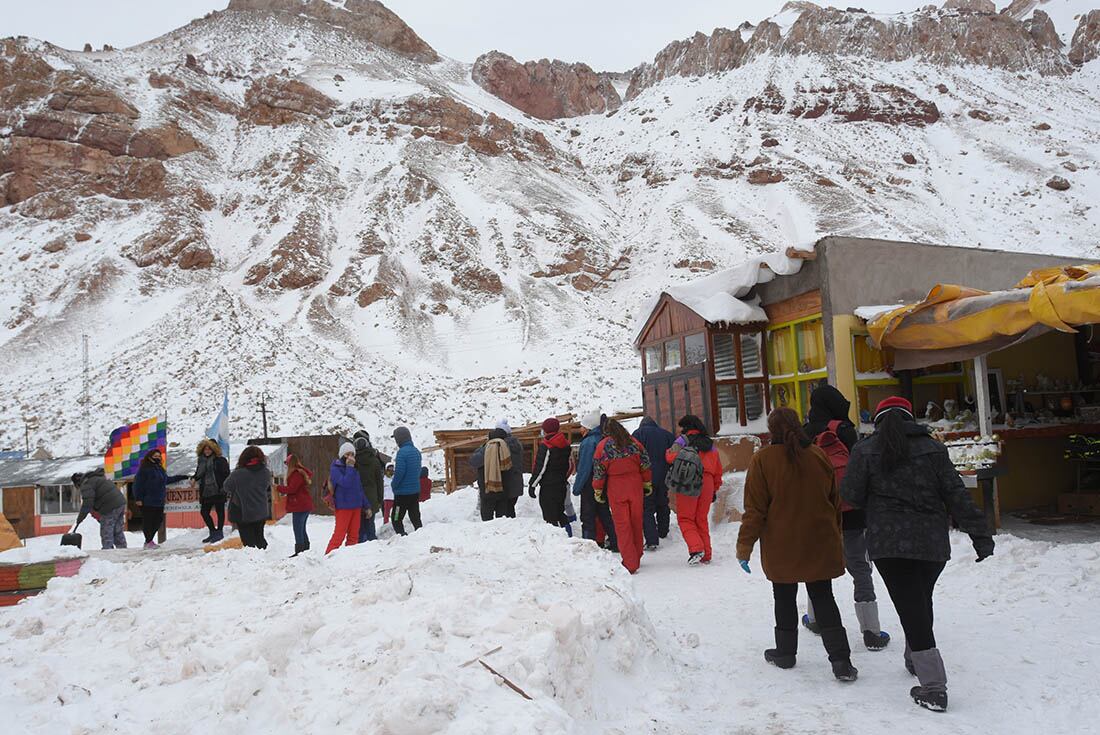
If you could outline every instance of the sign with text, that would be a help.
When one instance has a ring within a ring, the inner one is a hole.
[[[200,508],[199,488],[186,485],[179,485],[167,488],[166,503],[164,509],[166,513],[183,512],[198,512]]]

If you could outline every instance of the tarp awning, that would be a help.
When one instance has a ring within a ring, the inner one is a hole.
[[[867,325],[871,340],[879,348],[892,348],[895,352],[894,368],[913,369],[973,358],[1055,330],[1072,333],[1078,325],[1100,323],[1100,264],[1035,270],[1010,290],[988,292],[956,285],[936,285],[922,302],[899,307],[876,317]]]

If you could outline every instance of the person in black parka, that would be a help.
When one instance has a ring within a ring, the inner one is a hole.
[[[918,677],[920,684],[909,691],[915,703],[930,710],[943,711],[947,708],[946,673],[933,631],[933,590],[950,556],[949,520],[953,518],[960,528],[970,535],[979,563],[994,553],[994,542],[984,514],[977,508],[949,456],[947,449],[914,420],[911,403],[902,397],[891,397],[881,402],[875,411],[875,434],[854,446],[841,489],[842,499],[866,512],[866,533],[869,556],[880,573],[896,609],[906,636],[906,667]]]
[[[646,549],[651,550],[658,548],[660,540],[668,536],[670,521],[670,509],[667,485],[665,481],[669,465],[666,459],[666,453],[676,440],[672,433],[661,427],[649,416],[643,418],[638,429],[633,432],[633,437],[643,445],[651,461],[653,492],[645,497],[643,521]]]
[[[543,437],[540,442],[528,486],[530,497],[536,498],[535,486],[539,487],[538,498],[544,521],[550,524],[565,528],[570,523],[564,512],[567,489],[567,481],[571,471],[571,444],[568,437],[560,431],[560,422],[555,418],[547,418],[542,425]]]
[[[842,503],[843,544],[846,570],[853,579],[856,618],[866,647],[870,650],[881,650],[888,645],[891,636],[881,630],[871,564],[867,554],[864,511]],[[850,403],[836,387],[824,383],[813,391],[810,398],[810,408],[804,430],[810,440],[820,444],[827,455],[831,455],[830,442],[841,442],[837,446],[843,454],[845,449],[850,452],[858,440],[856,428],[849,418]],[[820,633],[811,601],[802,622],[811,632]],[[844,479],[838,470],[838,481]]]

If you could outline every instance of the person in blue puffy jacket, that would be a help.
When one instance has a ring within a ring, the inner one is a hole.
[[[394,498],[393,528],[400,535],[407,535],[403,522],[407,514],[415,531],[422,527],[419,504],[422,457],[420,452],[413,443],[410,430],[406,427],[400,426],[393,431],[393,438],[399,447],[394,460],[394,473],[391,481]]]
[[[356,467],[356,449],[351,443],[345,442],[339,449],[340,456],[330,466],[329,482],[331,489],[331,501],[335,511],[335,528],[325,553],[330,553],[346,541],[346,546],[357,545],[362,509],[366,507],[368,513],[373,512],[364,494],[360,477]]]
[[[611,512],[608,503],[596,503],[593,486],[593,463],[595,450],[603,438],[602,428],[605,417],[597,410],[586,415],[580,419],[582,438],[579,446],[576,472],[573,485],[572,494],[580,497],[580,510],[581,530],[583,539],[599,541],[598,526],[602,528],[608,539],[609,547],[617,551],[617,540]]]
[[[158,545],[153,541],[164,520],[164,513],[168,485],[187,479],[186,475],[168,476],[164,466],[164,458],[160,449],[153,449],[143,457],[132,485],[132,492],[135,499],[142,508],[142,528],[145,540],[144,549],[155,549]]]

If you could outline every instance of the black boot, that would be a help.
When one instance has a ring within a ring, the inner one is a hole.
[[[948,699],[946,685],[946,674],[941,656],[937,648],[933,648],[923,651],[915,651],[911,653],[912,662],[921,685],[911,688],[910,694],[916,704],[931,711],[942,712],[947,711]]]
[[[835,628],[822,629],[821,636],[835,677],[842,682],[854,682],[858,677],[858,671],[850,662],[850,648],[845,629],[841,627]]]
[[[299,555],[304,550],[303,545],[297,544],[295,546],[294,554],[289,558],[293,558]]]
[[[764,650],[764,660],[782,669],[789,669],[795,667],[797,650],[798,630],[787,630],[775,628],[774,633],[777,648]]]

